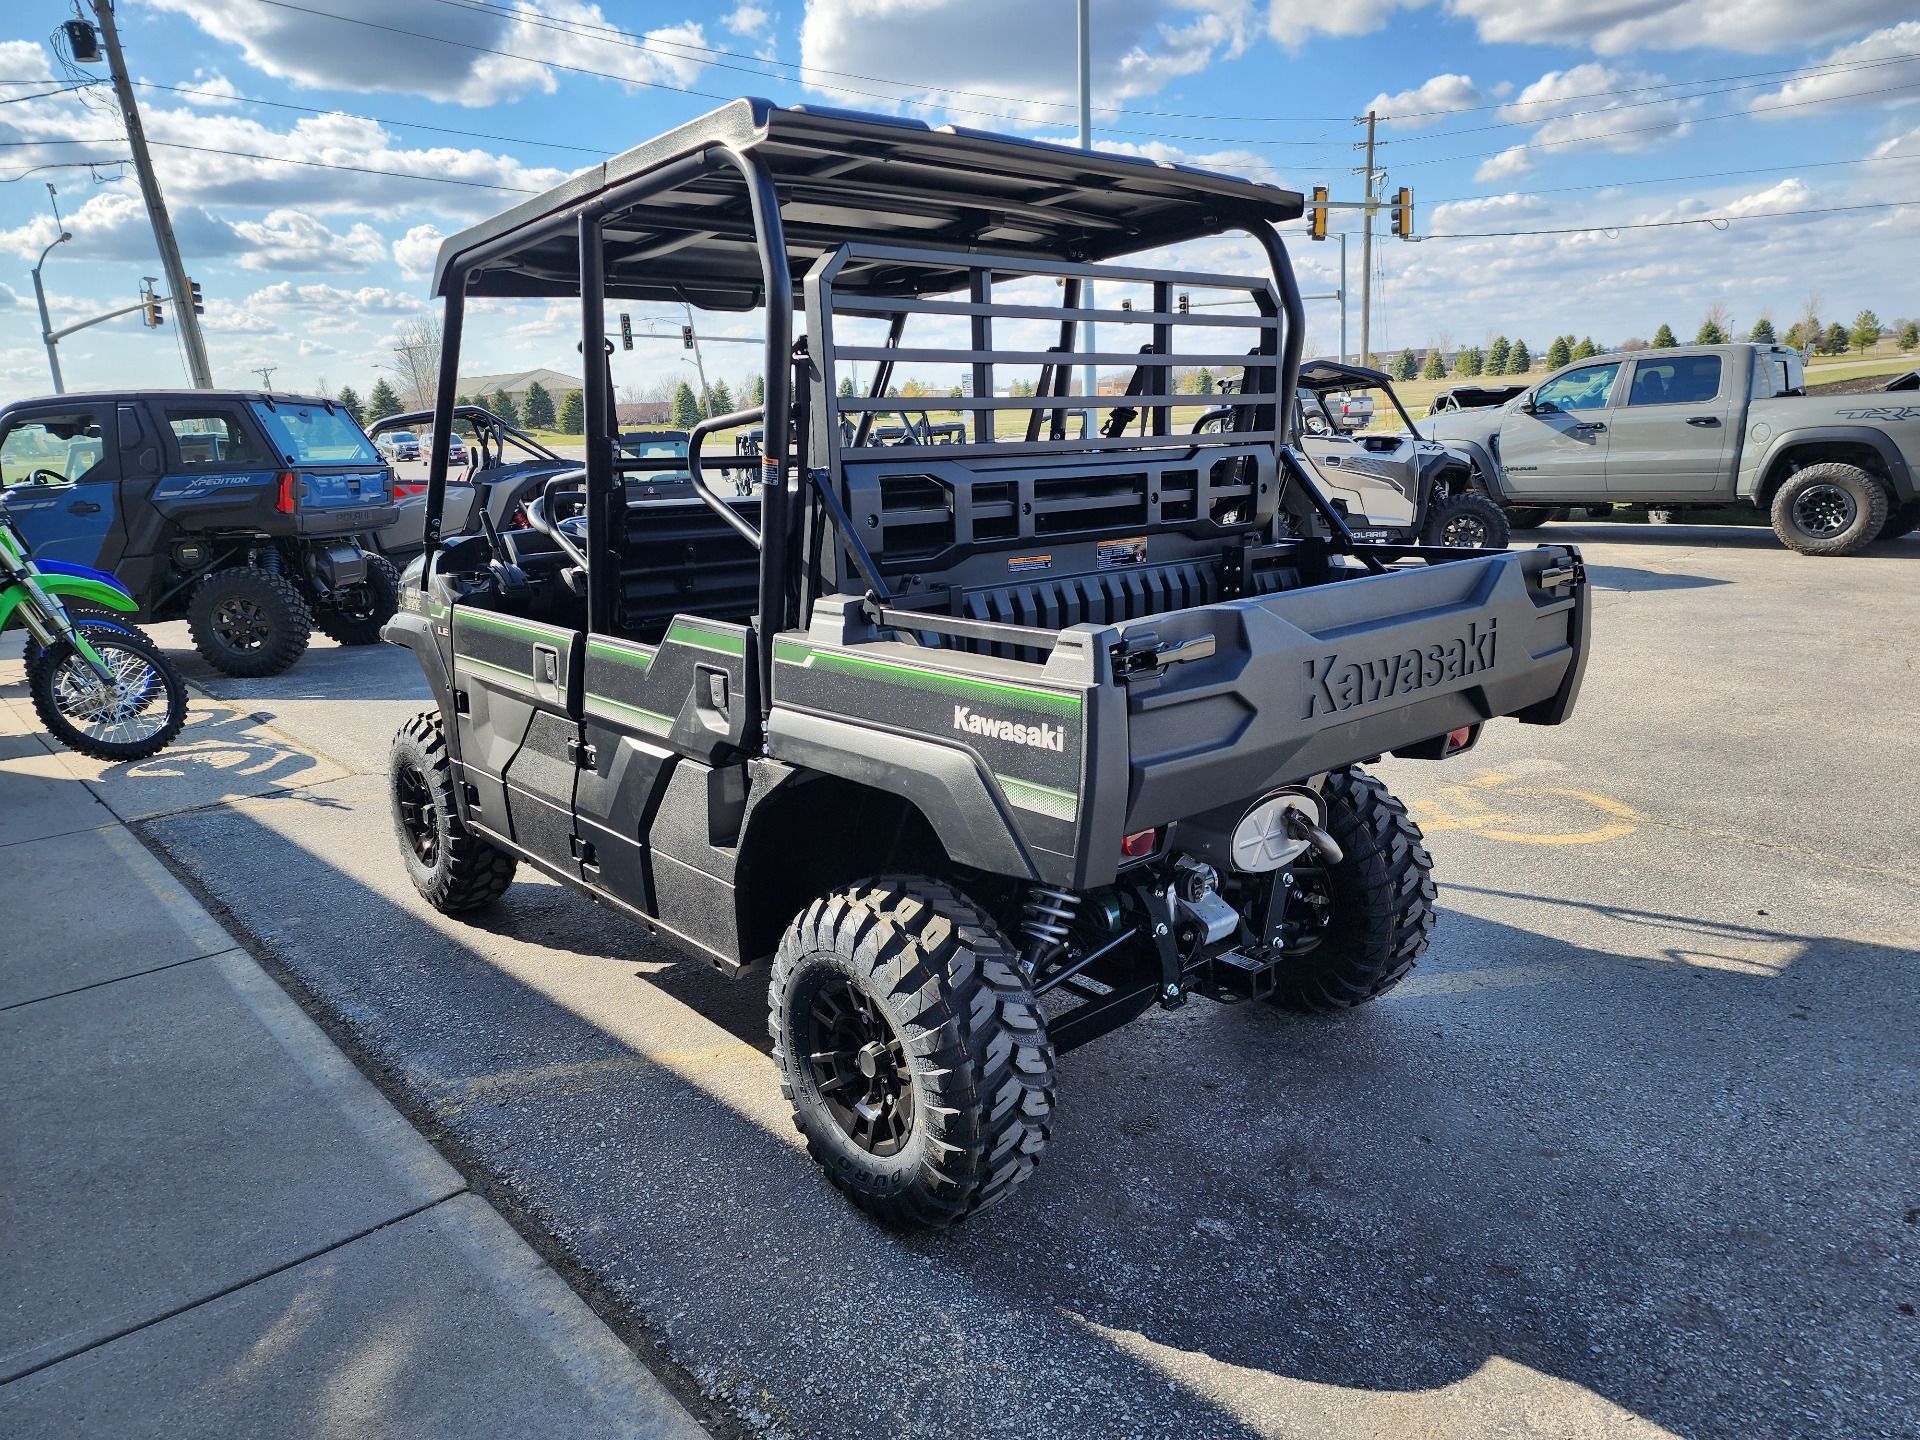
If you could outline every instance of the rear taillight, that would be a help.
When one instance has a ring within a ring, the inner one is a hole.
[[[406,498],[426,493],[428,486],[424,483],[416,483],[402,482],[396,480],[393,484],[393,493],[395,498]]]
[[[1158,832],[1154,828],[1137,832],[1124,836],[1121,845],[1122,856],[1130,859],[1143,858],[1152,854],[1156,848]]]
[[[274,507],[277,512],[285,514],[294,514],[296,507],[296,477],[292,471],[282,471],[278,477],[276,497]]]

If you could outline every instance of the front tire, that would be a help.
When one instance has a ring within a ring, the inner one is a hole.
[[[94,628],[129,635],[151,647],[159,649],[151,636],[130,620],[127,614],[96,603],[62,598],[62,604],[70,620],[77,626],[87,626],[90,637]],[[23,663],[27,680],[31,683],[35,669],[41,665],[46,651],[37,643],[30,631],[24,637]]]
[[[1381,783],[1356,767],[1329,774],[1322,792],[1327,811],[1326,828],[1345,853],[1340,864],[1318,869],[1296,864],[1295,877],[1325,894],[1327,920],[1312,947],[1281,964],[1272,998],[1281,1007],[1304,1013],[1334,1013],[1374,1000],[1405,978],[1426,950],[1435,921],[1436,888],[1431,876],[1432,864],[1418,828],[1402,805]]]
[[[1843,462],[1824,462],[1801,469],[1786,480],[1775,494],[1770,508],[1773,528],[1783,543],[1799,553],[1818,556],[1848,556],[1857,554],[1876,541],[1889,520],[1890,501],[1887,491],[1865,470]]]
[[[172,742],[186,722],[187,694],[183,679],[151,641],[89,622],[81,625],[87,640],[115,676],[111,690],[100,687],[93,671],[69,639],[50,645],[28,676],[32,704],[42,724],[69,749],[96,759],[119,763],[150,757]]]
[[[1920,528],[1920,497],[1894,507],[1889,511],[1887,519],[1876,537],[1878,541],[1888,541],[1900,538]]]
[[[1510,531],[1529,531],[1539,528],[1556,516],[1553,507],[1520,505],[1503,507]]]
[[[1431,546],[1505,549],[1511,540],[1508,518],[1498,505],[1483,495],[1471,492],[1463,492],[1447,497],[1434,507],[1422,537],[1422,543]]]
[[[479,909],[496,901],[511,883],[517,868],[517,859],[469,830],[460,816],[454,790],[455,783],[441,720],[435,712],[424,712],[407,721],[395,735],[389,754],[390,810],[409,878],[420,895],[439,912],[452,915]]]
[[[983,911],[946,884],[920,877],[890,876],[864,882],[816,901],[792,923],[779,945],[769,986],[769,1026],[783,1089],[810,1154],[837,1188],[875,1219],[899,1226],[945,1226],[1001,1199],[1035,1170],[1049,1137],[1054,1094],[1054,1051],[1013,946]]]
[[[198,651],[213,667],[233,677],[256,678],[280,674],[296,662],[308,647],[313,621],[311,610],[295,585],[281,573],[246,565],[212,572],[196,586],[188,610],[191,637]]]
[[[360,586],[350,587],[349,597],[341,605],[320,607],[315,612],[315,624],[327,636],[343,646],[371,645],[380,641],[382,628],[398,609],[400,583],[398,571],[385,556],[367,552],[367,579]]]

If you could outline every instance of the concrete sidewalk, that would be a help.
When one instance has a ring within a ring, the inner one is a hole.
[[[151,809],[169,806],[165,760],[108,768],[54,749],[31,714],[12,643],[0,663],[0,1226],[0,1433],[12,1437],[232,1435],[697,1437],[705,1433],[635,1355],[369,1083],[325,1035],[122,824],[115,797],[139,791]],[[183,747],[247,721],[198,696]]]

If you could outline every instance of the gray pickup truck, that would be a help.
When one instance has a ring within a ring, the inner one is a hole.
[[[1763,511],[1786,546],[1808,555],[1849,555],[1920,527],[1920,403],[1897,395],[1806,396],[1800,354],[1778,346],[1737,344],[1613,354],[1565,366],[1500,406],[1435,414],[1420,426],[1424,434],[1472,455],[1478,485],[1505,507],[1514,530],[1540,525],[1558,507],[1624,502],[1666,511],[1747,503]]]

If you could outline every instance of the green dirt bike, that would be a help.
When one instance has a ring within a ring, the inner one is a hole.
[[[112,576],[80,566],[32,560],[28,545],[0,502],[0,633],[19,622],[27,629],[26,675],[35,712],[54,737],[78,753],[109,761],[137,760],[156,754],[177,736],[186,719],[186,683],[150,639],[123,616],[138,609],[135,602]]]

